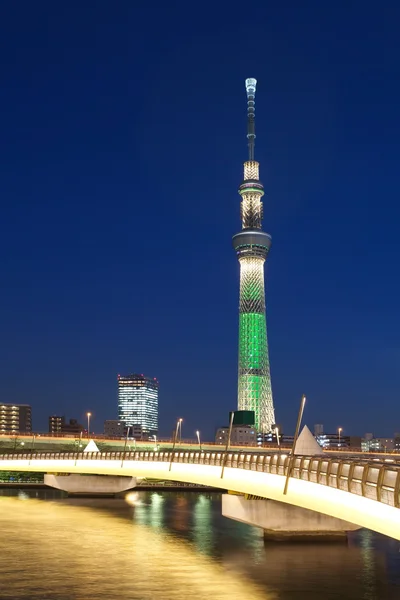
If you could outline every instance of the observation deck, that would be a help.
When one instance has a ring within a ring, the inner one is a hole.
[[[239,258],[242,257],[257,257],[262,258],[265,260],[269,252],[273,240],[269,234],[257,229],[245,229],[233,236],[232,241],[233,246]]]

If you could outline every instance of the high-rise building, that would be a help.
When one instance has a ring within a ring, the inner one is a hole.
[[[133,374],[128,376],[118,375],[118,418],[128,426],[141,425],[143,433],[156,434],[158,430],[158,393],[159,385],[156,378],[148,378],[142,375]]]
[[[271,236],[262,230],[263,204],[261,200],[265,190],[259,179],[259,163],[254,159],[255,133],[255,105],[256,79],[246,79],[245,83],[247,95],[247,121],[248,159],[244,164],[244,180],[239,189],[241,205],[242,231],[233,236],[233,246],[237,254],[240,265],[239,339],[238,392],[238,409],[255,411],[255,427],[257,431],[265,433],[271,431],[275,421],[270,372],[267,336],[264,279],[264,264],[271,246]]]
[[[10,433],[14,434],[21,433],[30,433],[32,430],[32,413],[30,405],[22,404],[10,404],[0,403],[0,434],[6,434]]]

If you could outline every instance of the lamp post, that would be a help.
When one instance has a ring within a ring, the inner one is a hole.
[[[125,443],[124,444],[123,455],[121,463],[121,468],[123,467],[124,457],[125,459],[127,443],[129,434],[130,426],[127,426],[126,429]]]
[[[224,474],[225,466],[227,455],[228,449],[229,451],[233,424],[235,415],[235,411],[231,411],[230,417],[230,421],[227,439],[225,451],[222,461],[221,479],[223,478]]]
[[[182,423],[183,419],[181,417],[178,422],[179,424],[179,445],[181,445],[182,439]]]
[[[174,453],[174,451],[177,439],[179,429],[181,428],[182,418],[180,418],[177,420],[176,427],[173,441],[173,445],[171,453],[169,468],[169,471],[171,471]]]
[[[31,452],[29,460],[28,465],[30,465],[30,461],[33,454],[34,446],[36,435],[37,434],[33,433],[32,440],[31,448]]]
[[[289,479],[291,475],[293,463],[293,460],[296,444],[298,437],[302,419],[305,405],[306,401],[306,397],[303,393],[301,400],[298,416],[294,438],[292,447],[290,451],[288,462],[287,472],[283,494],[286,495],[288,490]]]
[[[276,426],[275,431],[277,442],[278,447],[280,447],[279,429],[278,427],[277,427]]]
[[[154,437],[154,448],[156,452],[157,450],[157,437],[156,435],[152,436]]]
[[[87,430],[88,432],[87,435],[88,440],[90,436],[90,420],[91,414],[89,411],[87,414],[87,421],[88,425]]]
[[[339,427],[338,430],[338,446],[340,449],[341,445],[341,433],[343,429],[344,428]]]
[[[198,441],[200,453],[202,451],[201,444],[200,433],[197,429],[196,433]]]

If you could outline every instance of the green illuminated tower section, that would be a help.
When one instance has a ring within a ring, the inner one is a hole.
[[[244,180],[239,189],[241,200],[242,231],[233,237],[233,245],[238,257],[240,268],[239,338],[238,401],[238,410],[250,410],[255,412],[255,424],[258,431],[268,433],[275,422],[268,351],[264,279],[264,266],[271,244],[271,236],[262,230],[263,205],[261,199],[265,192],[259,178],[259,163],[254,160],[255,124],[255,103],[256,79],[246,79],[248,127],[247,131],[249,158],[244,164]]]

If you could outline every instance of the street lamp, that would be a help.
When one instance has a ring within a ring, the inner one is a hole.
[[[157,451],[157,437],[156,435],[152,436],[154,437],[155,451]]]
[[[288,490],[289,478],[291,477],[293,464],[293,459],[296,445],[298,437],[304,411],[306,401],[306,397],[303,393],[301,400],[298,416],[292,447],[289,454],[288,466],[287,468],[285,484],[283,494],[286,495]]]
[[[201,445],[200,432],[198,431],[196,431],[196,433],[198,441],[200,452],[202,451]]]
[[[91,414],[89,411],[87,414],[87,419],[88,425],[87,429],[88,433],[87,436],[89,440],[90,432],[90,420]]]
[[[181,432],[181,424],[183,419],[181,418],[180,418],[177,420],[175,433],[173,440],[173,444],[170,458],[169,471],[171,471],[174,454],[175,447],[179,429]]]
[[[278,447],[280,447],[279,429],[278,427],[277,427],[276,426],[275,431],[277,442]]]
[[[341,433],[343,429],[344,428],[339,427],[338,430],[338,446],[340,449],[341,445]]]
[[[183,419],[181,418],[180,417],[178,421],[179,429],[179,444],[181,444],[182,438],[182,423]]]

